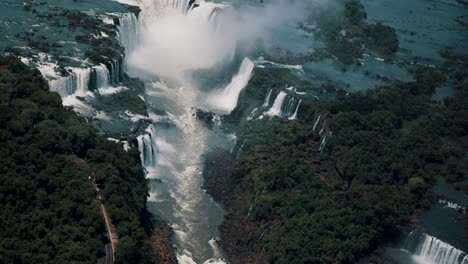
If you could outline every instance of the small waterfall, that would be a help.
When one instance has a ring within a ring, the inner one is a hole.
[[[265,108],[269,106],[270,102],[271,94],[272,93],[272,89],[270,89],[272,88],[268,89],[267,94],[266,96],[263,104],[262,107],[266,107]]]
[[[110,68],[110,84],[113,85],[118,85],[120,81],[120,64],[118,60],[114,59],[113,60],[109,62]]]
[[[267,115],[272,116],[280,116],[282,113],[282,107],[283,103],[286,98],[287,94],[285,92],[281,91],[277,96],[272,106],[266,113]]]
[[[320,121],[320,120],[322,116],[323,115],[319,115],[315,123],[314,124],[313,128],[313,132],[315,132],[317,126]]]
[[[297,119],[297,116],[299,108],[302,102],[302,98],[298,103],[296,109],[293,114],[293,115],[289,117],[289,120],[293,120]]]
[[[155,129],[153,125],[150,125],[146,131],[146,134],[137,137],[138,144],[138,148],[140,152],[140,157],[142,164],[145,168],[154,168],[156,164],[157,150],[156,137],[156,133]]]
[[[325,135],[322,140],[319,148],[319,151],[322,151],[326,145],[326,142],[328,135]]]
[[[290,120],[296,119],[297,115],[298,108],[301,101],[292,96],[287,95],[285,92],[281,91],[277,96],[272,106],[265,114],[271,116],[279,116],[286,117]]]
[[[71,76],[67,76],[69,77],[62,77],[55,79],[48,79],[46,78],[48,82],[50,91],[57,92],[62,98],[67,96],[73,94],[75,90],[75,85]]]
[[[110,74],[108,69],[105,65],[101,63],[100,65],[96,66],[93,67],[96,78],[96,89],[103,88],[110,86]]]
[[[325,130],[326,125],[326,121],[324,121],[321,129],[319,132],[319,135],[322,136],[322,135]]]
[[[127,54],[131,53],[134,49],[138,41],[139,35],[139,29],[138,20],[135,15],[134,13],[129,13],[124,15],[124,16],[119,18],[119,28],[118,26],[119,33],[119,37],[120,41],[125,48],[127,53]]]
[[[50,90],[59,93],[62,98],[70,95],[75,94],[79,96],[85,96],[89,89],[90,79],[91,73],[91,69],[81,68],[70,68],[72,67],[66,69],[70,76],[64,77],[60,77],[56,79],[48,79]]]
[[[247,120],[253,120],[255,116],[258,111],[258,108],[254,108],[256,109],[253,109],[250,115],[249,116],[248,118],[247,116]]]
[[[76,84],[75,94],[82,96],[86,94],[89,90],[90,73],[91,73],[90,69],[74,68],[73,69],[73,73],[72,77],[73,79]]]
[[[422,259],[423,259],[425,263],[436,264],[468,264],[468,255],[462,251],[453,247],[453,246],[434,237],[419,231],[412,231],[408,236],[405,245],[405,249]]]
[[[296,111],[297,107],[299,103],[298,99],[292,96],[288,96],[285,101],[286,103],[282,108],[282,115],[286,117],[291,118],[294,114]]]

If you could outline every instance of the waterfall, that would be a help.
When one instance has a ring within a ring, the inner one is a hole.
[[[50,91],[56,92],[63,98],[74,94],[78,96],[85,96],[89,91],[90,86],[91,82],[91,75],[94,69],[90,68],[66,67],[65,70],[65,75],[58,70],[59,66],[57,62],[51,63],[52,57],[46,54],[39,54],[40,61],[36,65],[38,69],[48,83]]]
[[[245,58],[242,63],[239,70],[238,74],[233,77],[229,85],[225,89],[220,92],[216,92],[208,97],[207,102],[208,106],[211,110],[225,114],[229,114],[237,106],[238,98],[240,93],[247,85],[251,77],[254,65],[250,59]]]
[[[56,79],[52,79],[46,78],[48,82],[50,91],[57,92],[62,98],[67,96],[73,94],[75,90],[75,86],[73,80],[71,76],[67,76],[69,77],[61,77]]]
[[[254,108],[256,109],[253,109],[251,113],[247,119],[248,120],[253,120],[257,112],[258,112],[258,108]]]
[[[153,125],[150,125],[146,131],[146,134],[137,137],[138,144],[138,148],[140,152],[140,157],[142,164],[145,168],[154,168],[156,164],[157,150],[156,137],[156,133],[155,129]]]
[[[271,87],[270,89],[268,89],[266,97],[262,106],[262,107],[266,107],[265,108],[269,106],[270,102],[271,95],[272,91]]]
[[[119,28],[118,26],[119,34],[119,38],[121,43],[125,48],[127,54],[131,53],[134,49],[138,41],[139,35],[139,29],[138,20],[134,13],[129,13],[119,18]]]
[[[66,69],[70,75],[66,77],[46,78],[48,82],[50,90],[59,93],[62,98],[70,95],[75,94],[79,96],[85,96],[89,90],[89,86],[91,73],[91,69],[81,68],[74,68],[70,67]]]
[[[313,132],[315,132],[317,126],[322,116],[323,115],[319,115],[315,123],[314,124],[313,128]]]
[[[281,91],[277,96],[272,106],[265,114],[273,117],[274,116],[279,116],[286,117],[290,120],[296,119],[297,117],[297,113],[301,100],[299,100],[292,96],[287,95],[285,92]]]
[[[287,94],[285,92],[281,91],[277,96],[272,106],[265,114],[272,116],[280,116],[282,112],[282,107],[283,103],[286,98]]]
[[[282,107],[282,115],[286,117],[291,118],[294,114],[296,110],[299,103],[298,104],[299,100],[292,96],[287,96],[286,101],[285,100],[286,104]]]
[[[119,84],[120,80],[120,64],[118,60],[114,59],[113,60],[109,62],[110,68],[110,83],[111,85],[115,85]]]
[[[110,75],[109,71],[105,65],[101,63],[100,65],[96,66],[93,67],[94,71],[96,75],[96,87],[97,89],[101,88],[105,88],[109,86],[110,84]]]
[[[321,129],[319,132],[320,137],[323,133],[325,129],[326,123],[326,121],[324,121]]]
[[[189,10],[191,3],[192,5],[194,1],[192,0],[163,0],[161,1],[160,2],[160,7],[161,9],[170,10],[176,10],[182,12],[186,12]]]
[[[436,264],[468,264],[468,255],[462,251],[453,247],[449,244],[440,240],[435,237],[429,235],[418,231],[412,231],[408,236],[405,245],[405,249],[412,253],[419,258],[421,258],[425,263]]]
[[[73,69],[73,73],[72,77],[75,83],[76,83],[76,87],[75,94],[82,96],[84,96],[89,90],[90,73],[90,69],[74,68]]]
[[[165,191],[157,194],[164,198],[150,208],[172,224],[174,229],[174,237],[173,241],[177,248],[177,257],[180,263],[223,263],[222,256],[211,246],[212,239],[219,236],[218,226],[223,219],[222,210],[202,189],[203,154],[221,143],[218,138],[223,132],[218,133],[207,128],[191,115],[193,107],[219,114],[230,113],[238,104],[239,96],[250,80],[255,65],[246,57],[228,85],[221,87],[201,87],[191,77],[200,70],[218,72],[221,66],[233,62],[237,62],[237,55],[251,44],[256,44],[260,35],[269,35],[267,31],[286,23],[282,17],[264,7],[248,7],[248,11],[238,11],[237,7],[230,8],[229,1],[196,1],[199,6],[187,12],[195,1],[189,0],[140,0],[142,13],[139,18],[144,26],[141,31],[141,41],[125,62],[133,71],[145,76],[154,76],[166,81],[167,86],[161,88],[148,80],[146,99],[150,110],[163,110],[174,126],[164,126],[157,124],[157,137],[150,133],[137,137],[143,165],[157,163],[154,177],[163,180],[158,185]],[[291,104],[291,115],[297,107],[298,99],[294,100],[285,100]],[[157,143],[164,140],[168,143],[166,149]],[[148,157],[157,151],[157,161]],[[234,153],[242,153],[243,144]],[[114,66],[107,65],[113,76]],[[282,102],[279,106],[281,112]]]
[[[324,137],[323,138],[320,145],[319,150],[320,151],[322,151],[326,145],[326,140],[328,135],[324,135],[326,136]]]
[[[293,115],[288,118],[289,120],[293,120],[297,119],[297,116],[299,108],[302,102],[302,98],[297,104],[296,108],[293,114]]]

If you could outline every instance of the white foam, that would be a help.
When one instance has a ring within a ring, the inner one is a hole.
[[[106,96],[104,95],[109,95],[119,93],[123,91],[128,90],[128,88],[124,86],[120,86],[116,87],[109,86],[105,88],[98,88],[99,94]]]

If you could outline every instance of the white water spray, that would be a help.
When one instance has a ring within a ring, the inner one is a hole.
[[[202,156],[217,136],[200,123],[194,115],[194,108],[207,108],[212,111],[224,114],[229,113],[236,107],[240,93],[247,85],[255,65],[246,57],[229,84],[222,89],[216,90],[219,84],[201,92],[192,79],[192,75],[196,70],[214,71],[235,61],[235,54],[244,53],[258,43],[258,40],[267,38],[273,30],[283,23],[292,23],[303,10],[296,5],[283,1],[262,7],[257,6],[243,7],[238,10],[223,4],[198,1],[199,6],[189,11],[189,0],[142,0],[140,5],[142,12],[139,17],[143,26],[140,30],[140,42],[129,55],[126,61],[127,69],[150,80],[161,79],[146,88],[148,106],[164,110],[165,116],[175,126],[169,127],[154,124],[154,132],[147,133],[138,138],[142,162],[150,173],[149,177],[161,179],[169,195],[158,193],[152,193],[152,199],[159,202],[155,210],[168,221],[173,224],[175,233],[174,241],[178,249],[177,255],[179,263],[223,263],[222,253],[212,238],[220,236],[217,227],[222,222],[222,209],[207,195],[201,190],[203,163]],[[288,16],[278,14],[288,13]]]

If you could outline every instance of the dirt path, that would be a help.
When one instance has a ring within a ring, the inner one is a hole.
[[[100,203],[100,207],[105,221],[106,227],[107,232],[111,243],[111,247],[109,251],[107,245],[106,248],[106,264],[110,264],[114,262],[115,250],[116,246],[118,242],[118,237],[108,215],[108,213],[103,201],[104,201],[100,193],[100,189],[99,189],[94,181],[93,182],[93,183],[97,193],[97,197]]]

